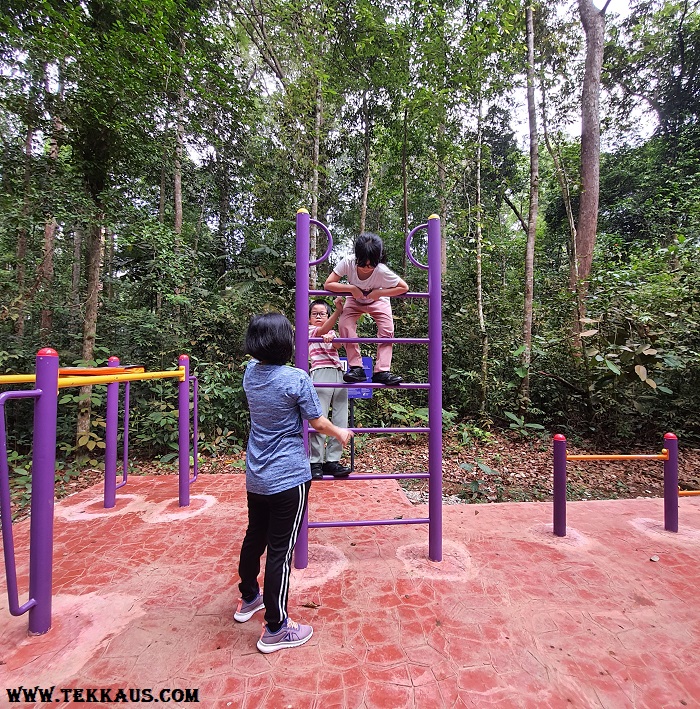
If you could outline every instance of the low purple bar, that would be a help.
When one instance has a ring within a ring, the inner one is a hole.
[[[374,428],[367,427],[365,428],[351,428],[352,431],[358,434],[381,433],[429,433],[430,429],[426,427],[406,427],[380,428],[382,427]],[[308,427],[310,432],[317,432],[312,427]]]
[[[308,523],[309,528],[344,527],[369,526],[381,526],[409,524],[415,524],[430,523],[430,518],[418,518],[416,519],[403,519],[381,520],[346,521]]]
[[[328,475],[324,475],[322,479],[327,480],[332,480],[340,482],[346,481],[392,479],[429,479],[429,473],[398,473],[396,474],[352,474],[342,477],[335,478],[334,476]]]
[[[12,616],[20,616],[36,605],[36,600],[31,598],[24,604],[20,606],[17,581],[11,513],[11,499],[9,481],[9,466],[7,456],[7,447],[5,425],[5,412],[4,407],[6,399],[37,398],[42,394],[41,390],[35,390],[11,391],[0,394],[0,521],[2,528],[2,535],[9,609]]]
[[[379,344],[391,342],[391,343],[406,344],[427,344],[430,342],[429,338],[368,338],[364,337],[352,338],[335,337],[333,342],[342,343],[375,343]],[[324,342],[323,338],[308,338],[310,343],[317,343]]]
[[[561,537],[566,537],[566,486],[567,482],[566,459],[566,438],[561,434],[555,434],[553,444],[554,469],[553,496],[553,529],[554,535]]]
[[[664,437],[664,447],[668,452],[668,460],[664,460],[664,530],[678,533],[678,441],[676,435],[672,433],[666,433]]]
[[[370,382],[348,383],[342,382],[344,383],[314,383],[314,387],[319,388],[386,388],[402,390],[411,389],[430,389],[432,386],[428,383],[413,383],[401,384],[397,386],[388,387],[384,384]]]
[[[314,297],[323,296],[336,297],[339,295],[350,295],[350,293],[345,294],[327,291],[325,290],[309,290],[308,292],[309,296]],[[430,294],[419,292],[408,292],[402,295],[391,297],[398,298],[428,298]],[[297,262],[297,268],[300,266]]]

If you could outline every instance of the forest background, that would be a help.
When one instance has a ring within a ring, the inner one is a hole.
[[[217,456],[241,453],[247,432],[247,409],[241,385],[244,364],[243,337],[250,315],[273,308],[293,317],[295,213],[303,206],[332,229],[338,254],[364,229],[380,233],[388,248],[390,265],[417,291],[425,290],[425,274],[406,263],[403,248],[406,232],[437,212],[443,223],[444,404],[446,428],[465,445],[502,428],[523,437],[561,431],[573,442],[608,445],[659,442],[664,431],[674,431],[686,447],[700,441],[699,289],[700,205],[700,18],[697,1],[632,0],[624,18],[588,1],[523,4],[508,0],[84,0],[5,1],[0,18],[0,372],[32,372],[37,349],[52,345],[65,365],[104,365],[109,355],[156,370],[175,368],[179,353],[188,353],[200,383],[200,452]],[[177,416],[176,389],[166,381],[132,386],[130,441],[139,453],[167,462],[176,456]],[[58,439],[65,470],[77,460],[97,467],[104,434],[104,387],[61,392]],[[391,390],[357,408],[358,425],[418,425],[427,415],[421,393]],[[16,484],[29,486],[27,455],[31,447],[32,407],[18,402],[7,408],[10,460]],[[394,299],[396,332],[403,337],[425,337],[425,303]],[[396,346],[393,369],[410,381],[426,380],[425,348]],[[323,263],[311,277],[321,284],[333,263]]]

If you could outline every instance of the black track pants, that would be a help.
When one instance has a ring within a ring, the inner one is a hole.
[[[287,617],[287,608],[292,554],[305,513],[311,481],[272,495],[263,495],[247,492],[247,498],[249,522],[241,550],[238,570],[240,578],[239,589],[242,597],[248,601],[253,599],[259,591],[258,576],[260,572],[260,560],[267,547],[267,552],[264,581],[265,622],[274,627],[284,622]]]

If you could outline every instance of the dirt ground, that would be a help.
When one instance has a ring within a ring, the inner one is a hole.
[[[443,495],[446,503],[478,503],[549,500],[552,496],[552,446],[550,438],[532,437],[525,439],[506,433],[493,433],[488,442],[466,445],[447,434],[443,440]],[[663,497],[663,462],[640,460],[619,462],[601,461],[568,463],[568,500]],[[428,447],[424,436],[394,435],[367,439],[357,438],[354,456],[354,473],[367,473],[428,472]],[[700,490],[700,450],[685,448],[681,445],[679,453],[679,482],[682,490]],[[244,473],[244,455],[202,460],[199,470],[204,473]],[[90,469],[57,488],[57,496],[62,497],[100,482],[103,478],[103,471]],[[417,504],[427,500],[427,480],[405,480],[400,483],[411,500]],[[176,468],[151,461],[134,461],[131,474],[173,474]],[[660,441],[658,448],[611,450],[581,449],[568,444],[568,453],[661,453]],[[346,454],[345,463],[351,463],[350,456]]]

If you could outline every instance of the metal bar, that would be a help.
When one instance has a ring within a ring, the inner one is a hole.
[[[114,382],[141,381],[170,378],[177,378],[183,382],[185,375],[183,369],[176,371],[170,371],[107,375],[95,376],[75,376],[59,378],[58,383],[58,388],[65,388],[75,386],[90,386],[102,384],[109,384]]]
[[[321,297],[326,296],[335,297],[339,295],[350,295],[350,293],[345,294],[323,290],[309,290],[308,293],[309,297]],[[421,292],[408,292],[401,295],[391,297],[400,298],[428,298],[430,294]]]
[[[430,518],[419,518],[415,519],[402,519],[380,520],[346,521],[322,522],[308,523],[309,528],[344,527],[371,526],[403,525],[408,524],[419,524],[430,523]]]
[[[678,438],[672,433],[666,433],[664,437],[664,449],[667,453],[667,458],[664,463],[664,530],[678,533]]]
[[[106,406],[105,451],[104,503],[104,509],[114,508],[116,504],[116,478],[117,456],[119,384],[115,381],[107,385]],[[108,367],[119,367],[119,357],[108,357]]]
[[[430,520],[429,533],[429,558],[433,561],[442,561],[443,502],[442,497],[443,480],[442,461],[442,350],[441,259],[441,233],[440,218],[434,214],[428,218],[428,340],[428,381],[430,385],[428,400],[430,433],[429,434],[429,516]]]
[[[184,507],[189,506],[190,500],[189,480],[190,476],[189,460],[190,454],[190,448],[189,379],[189,357],[182,353],[178,359],[179,368],[184,372],[184,378],[178,383],[178,432],[179,506]]]
[[[566,536],[566,518],[567,476],[566,465],[568,458],[566,454],[566,439],[564,435],[560,434],[555,434],[553,442],[554,476],[553,489],[553,531],[556,536],[562,537]]]
[[[368,427],[364,428],[353,428],[349,429],[357,434],[384,433],[429,433],[431,429],[428,427],[403,427],[383,428],[379,427],[373,428]],[[315,429],[309,427],[309,432],[316,433]]]
[[[193,475],[188,482],[191,484],[197,480],[198,476],[198,378],[195,376],[190,376],[189,379],[193,384],[193,451]]]
[[[407,344],[429,344],[429,338],[371,338],[363,337],[349,338],[335,337],[332,342],[339,343],[349,343],[353,342],[358,343],[378,343],[378,344],[390,342],[390,343]],[[318,338],[315,337],[307,339],[309,343],[317,343],[324,342],[323,338]]]
[[[29,596],[36,600],[36,605],[29,610],[29,635],[45,634],[51,627],[52,597],[53,527],[54,515],[58,382],[59,356],[53,348],[43,348],[36,355],[36,386],[43,392],[37,399],[34,410],[30,543],[30,561]]]
[[[123,467],[122,474],[122,481],[116,486],[116,490],[126,485],[128,478],[128,458],[130,403],[130,382],[126,382],[124,392],[123,436],[123,452],[122,463]]]
[[[21,615],[37,604],[36,600],[31,598],[24,604],[20,606],[17,580],[11,512],[11,497],[9,481],[9,466],[7,454],[7,446],[4,405],[6,401],[12,399],[31,398],[38,399],[42,394],[41,390],[34,389],[23,391],[11,391],[0,394],[0,524],[2,531],[3,546],[9,611],[14,616]]]
[[[668,452],[663,452],[660,454],[626,454],[622,455],[610,454],[601,454],[581,455],[577,454],[571,455],[567,455],[566,461],[602,460],[618,461],[629,460],[639,460],[643,459],[654,460],[668,460]]]
[[[10,384],[29,383],[33,383],[36,379],[36,375],[32,374],[7,374],[5,375],[0,375],[0,385]]]
[[[696,490],[678,490],[678,495],[683,497],[688,496],[700,496],[700,491]]]
[[[296,217],[296,247],[295,258],[296,262],[295,301],[295,366],[304,371],[308,372],[308,318],[310,259],[310,215],[306,209],[298,209]],[[307,506],[294,549],[294,568],[299,569],[308,568],[308,506]],[[308,422],[303,421],[303,440],[307,458],[309,453],[308,440]]]
[[[394,474],[352,474],[345,476],[336,478],[330,475],[326,475],[320,479],[343,481],[372,480],[389,479],[429,479],[430,473],[396,473]]]
[[[315,382],[314,385],[317,388],[387,388],[403,390],[410,389],[424,389],[428,390],[432,387],[430,383],[415,383],[401,384],[396,386],[388,387],[384,384],[369,382],[347,383],[323,383]]]

